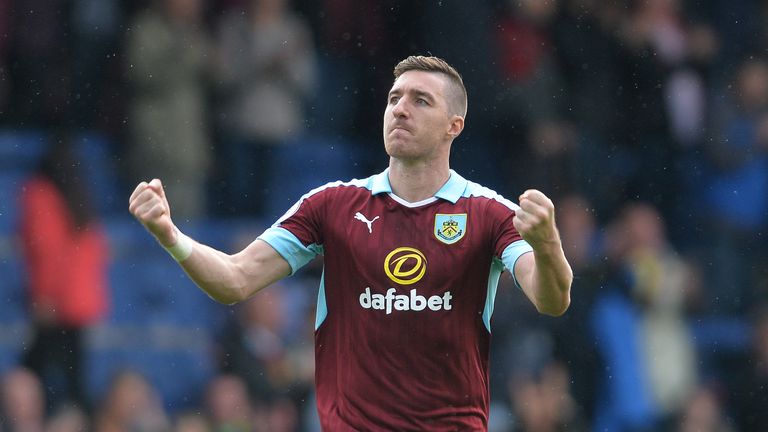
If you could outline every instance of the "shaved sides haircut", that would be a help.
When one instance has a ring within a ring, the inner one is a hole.
[[[447,77],[449,83],[446,96],[452,114],[458,115],[462,117],[466,117],[467,107],[467,93],[461,75],[449,64],[444,60],[440,58],[431,56],[410,56],[396,64],[393,72],[396,80],[404,73],[412,70],[439,73]]]

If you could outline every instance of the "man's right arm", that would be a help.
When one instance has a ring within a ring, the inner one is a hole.
[[[183,241],[191,248],[191,253],[180,261],[180,265],[194,282],[213,299],[222,303],[231,304],[247,299],[263,288],[289,275],[291,271],[289,264],[276,250],[262,240],[256,240],[241,251],[232,255],[227,254],[182,236],[171,220],[169,205],[160,180],[155,179],[148,183],[142,182],[136,188],[129,199],[129,210],[159,242],[164,248],[171,248]]]

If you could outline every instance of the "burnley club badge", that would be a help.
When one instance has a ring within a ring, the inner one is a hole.
[[[435,219],[435,223],[434,234],[437,239],[446,244],[453,244],[459,241],[464,235],[466,231],[467,214],[436,214]]]

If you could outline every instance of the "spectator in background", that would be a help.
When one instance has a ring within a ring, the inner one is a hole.
[[[177,415],[174,422],[173,429],[174,432],[210,432],[213,430],[207,417],[203,414],[199,412],[190,411],[186,411]]]
[[[156,390],[143,374],[127,370],[118,372],[113,378],[101,405],[95,415],[94,429],[100,432],[147,432],[170,431],[171,423],[165,411]]]
[[[620,45],[615,35],[623,18],[624,6],[620,3],[589,0],[563,0],[557,17],[552,25],[552,37],[556,59],[563,85],[556,94],[563,108],[561,125],[566,126],[571,125],[571,134],[574,138],[568,152],[560,152],[566,159],[570,156],[571,166],[559,172],[548,169],[545,178],[551,174],[559,178],[566,174],[578,180],[573,186],[590,201],[600,222],[604,222],[615,208],[616,202],[624,197],[616,197],[623,191],[617,191],[616,174],[610,170],[612,162],[610,144],[620,110],[620,105],[616,94],[622,83],[619,78],[618,60]]]
[[[552,34],[556,57],[565,90],[563,105],[569,107],[564,115],[578,125],[581,132],[597,145],[607,146],[606,141],[610,136],[619,107],[615,92],[621,85],[618,74],[617,65],[619,42],[615,36],[621,22],[623,9],[619,2],[603,2],[592,0],[561,0],[560,12],[554,19]],[[534,48],[539,52],[544,48]]]
[[[508,2],[504,12],[499,15],[495,24],[495,40],[498,51],[498,66],[502,88],[495,98],[498,105],[494,127],[495,138],[503,147],[499,148],[499,153],[505,160],[500,166],[519,164],[532,168],[524,174],[519,170],[513,170],[509,175],[510,188],[515,189],[524,184],[534,186],[551,195],[565,194],[578,184],[576,177],[579,161],[574,155],[577,143],[573,128],[562,119],[563,99],[561,95],[564,83],[557,64],[554,29],[553,24],[559,8],[559,1],[524,0],[517,2]]]
[[[132,96],[128,106],[128,130],[129,134],[128,159],[129,178],[144,178],[162,173],[167,176],[166,189],[179,205],[174,211],[182,220],[205,215],[210,162],[210,147],[207,115],[207,86],[210,43],[203,26],[202,0],[155,0],[149,7],[139,13],[130,24],[126,45],[126,74],[131,86]]]
[[[608,265],[604,270],[604,277],[591,310],[591,326],[602,365],[601,385],[605,390],[598,393],[594,426],[596,430],[637,431],[656,430],[671,418],[675,418],[695,387],[697,376],[697,360],[687,322],[686,309],[689,270],[685,261],[677,255],[667,240],[662,217],[654,207],[641,203],[629,203],[621,210],[619,218],[607,229],[605,244]]]
[[[108,311],[108,285],[107,281],[108,247],[105,232],[93,212],[69,137],[60,134],[53,142],[38,171],[23,187],[21,198],[21,235],[28,279],[29,307],[34,339],[25,354],[24,363],[40,375],[48,392],[48,400],[52,407],[65,400],[82,406],[87,406],[82,381],[86,374],[83,366],[84,330],[98,322]]]
[[[89,418],[84,410],[78,407],[70,405],[65,405],[53,412],[48,419],[45,432],[86,432],[90,430],[90,425]]]
[[[595,210],[586,198],[577,194],[562,197],[556,216],[559,225],[564,251],[577,277],[574,280],[573,287],[580,295],[573,298],[569,312],[563,316],[561,320],[552,320],[550,324],[557,349],[556,358],[566,364],[571,373],[570,389],[579,412],[589,421],[593,415],[596,396],[594,387],[600,370],[594,339],[589,329],[589,318],[591,309],[605,277],[602,260],[604,254],[601,233],[595,217]]]
[[[306,347],[311,346],[311,334],[305,339],[291,340],[290,334],[294,332],[289,327],[289,321],[296,318],[296,311],[290,311],[290,303],[298,301],[295,297],[291,298],[292,289],[288,286],[281,286],[262,291],[259,301],[250,301],[243,304],[237,309],[236,321],[231,323],[221,338],[222,368],[225,373],[232,373],[242,378],[246,384],[255,409],[255,413],[262,417],[276,420],[293,416],[293,423],[298,421],[298,403],[307,400],[313,385],[314,368],[306,366],[307,362],[312,363],[312,351],[301,348],[301,342]],[[309,323],[302,319],[299,328],[303,330]],[[300,319],[307,314],[298,313]],[[304,330],[297,333],[305,336]]]
[[[217,112],[223,145],[221,173],[225,188],[228,192],[224,210],[231,214],[262,215],[265,203],[269,199],[274,178],[272,153],[276,146],[286,145],[288,140],[301,135],[304,129],[305,103],[315,83],[315,52],[309,29],[305,23],[290,10],[289,0],[250,0],[244,10],[234,9],[224,15],[218,25],[216,76],[218,85],[220,106]]]
[[[43,432],[45,427],[45,396],[42,384],[38,376],[30,370],[22,368],[15,368],[5,373],[0,381],[0,432]]]
[[[664,210],[670,203],[669,198],[675,196],[672,172],[673,145],[670,120],[665,109],[665,93],[668,83],[670,70],[686,56],[686,38],[678,0],[652,0],[641,2],[632,2],[617,33],[620,46],[617,66],[622,84],[615,92],[620,107],[606,156],[611,162],[608,167],[614,175],[611,184],[615,186],[611,200],[616,211],[629,196],[649,202]]]
[[[224,331],[221,339],[222,367],[225,372],[233,373],[243,378],[247,385],[249,392],[258,403],[266,402],[273,398],[288,384],[289,378],[286,374],[290,371],[286,350],[286,343],[284,339],[285,303],[282,287],[278,289],[264,290],[262,301],[249,301],[238,307],[235,321]]]
[[[499,113],[505,116],[507,127],[517,126],[525,131],[529,125],[541,120],[552,119],[558,116],[560,109],[556,95],[562,87],[560,75],[557,67],[553,42],[554,35],[552,25],[558,10],[559,1],[547,1],[526,0],[519,2],[509,2],[495,23],[495,41],[498,48],[498,65],[503,87],[500,104]]]
[[[688,281],[691,280],[689,268],[684,259],[678,255],[667,240],[664,221],[658,210],[648,204],[628,204],[622,211],[623,234],[625,243],[624,262],[632,281],[632,296],[638,308],[640,320],[641,361],[647,374],[646,379],[659,414],[665,419],[674,418],[694,392],[697,381],[697,359],[687,316]]]
[[[765,282],[768,278],[768,247],[764,238],[760,235],[768,226],[768,62],[760,57],[744,60],[734,71],[732,90],[727,93],[727,102],[719,117],[721,136],[709,142],[707,152],[709,169],[704,181],[703,197],[706,210],[705,215],[707,238],[711,243],[707,278],[711,281],[710,308],[712,312],[723,314],[744,312],[748,306],[760,298],[768,300],[768,289]]]
[[[735,432],[730,420],[726,417],[724,407],[715,387],[706,385],[702,385],[697,388],[685,405],[677,420],[677,432]],[[756,430],[763,430],[748,428],[743,431]]]
[[[516,419],[513,431],[528,432],[585,432],[589,430],[580,414],[578,407],[571,394],[569,388],[570,372],[564,364],[551,361],[541,367],[540,372],[536,375],[518,376],[512,379],[509,385],[513,407]]]
[[[251,432],[254,427],[254,411],[245,381],[240,376],[229,374],[216,376],[209,384],[206,390],[205,405],[204,409],[207,413],[211,423],[213,432]]]
[[[586,173],[581,165],[579,142],[577,129],[567,121],[550,119],[536,121],[531,125],[526,138],[528,148],[525,153],[529,158],[522,163],[532,169],[532,173],[527,179],[531,184],[556,196],[575,193],[580,190],[581,178]]]
[[[670,221],[670,234],[674,235],[679,225],[673,217],[688,210],[680,203],[677,179],[676,164],[684,146],[698,145],[702,138],[708,110],[704,76],[717,51],[716,35],[707,26],[690,22],[680,0],[649,0],[631,3],[625,20],[618,33],[620,45],[618,68],[622,85],[615,91],[620,108],[608,156],[614,161],[608,166],[615,174],[614,184],[618,186],[614,199],[624,200],[629,196],[651,203]]]

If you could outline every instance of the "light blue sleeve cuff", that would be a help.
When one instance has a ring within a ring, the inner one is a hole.
[[[319,255],[323,253],[323,247],[313,244],[305,247],[298,238],[289,231],[283,228],[277,227],[270,227],[261,234],[258,239],[263,240],[276,250],[289,264],[291,268],[291,276],[302,267]]]
[[[514,269],[517,261],[522,255],[533,251],[532,247],[524,240],[518,240],[506,247],[502,254],[502,261],[506,269],[509,270],[513,278],[515,285],[520,289],[522,289],[515,275]]]

